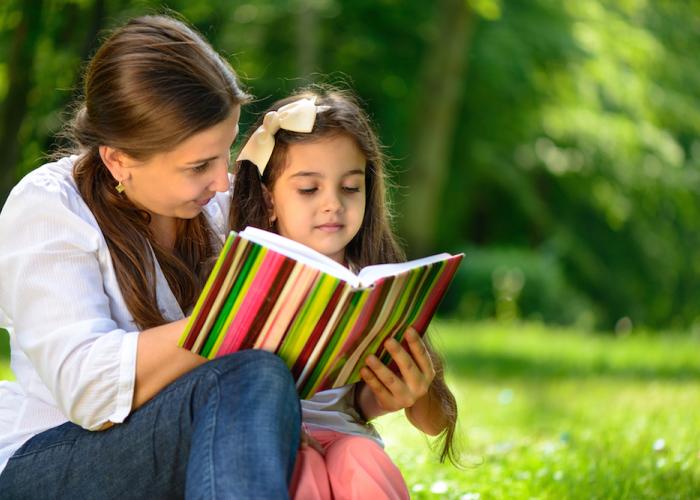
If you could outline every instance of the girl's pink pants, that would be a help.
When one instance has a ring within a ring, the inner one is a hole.
[[[329,430],[313,430],[308,433],[320,443],[326,453],[322,454],[311,446],[303,446],[299,451],[290,489],[290,496],[296,500],[321,499],[348,500],[352,499],[373,500],[387,499],[398,500],[409,499],[407,487],[399,470],[379,444],[367,437],[341,433]]]

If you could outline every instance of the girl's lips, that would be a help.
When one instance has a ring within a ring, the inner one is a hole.
[[[338,223],[332,223],[334,224],[328,223],[330,224],[324,224],[316,227],[320,230],[327,232],[334,232],[338,231],[342,229],[343,225]]]

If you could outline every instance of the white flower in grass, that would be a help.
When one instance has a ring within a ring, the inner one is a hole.
[[[467,493],[463,494],[460,498],[460,500],[480,500],[480,493],[479,493],[473,492],[475,493]]]
[[[447,492],[449,488],[448,489],[448,484],[444,481],[437,481],[431,485],[430,489],[431,493],[438,494],[443,494]]]
[[[488,450],[489,454],[505,454],[511,451],[514,446],[512,442],[506,442],[500,442],[490,446]]]
[[[421,492],[425,490],[425,485],[421,483],[417,483],[412,487],[412,491],[415,493]]]
[[[503,405],[507,405],[511,403],[514,399],[514,395],[513,390],[509,389],[504,389],[499,392],[498,396],[498,400],[499,404]]]
[[[666,447],[666,444],[665,439],[661,438],[654,440],[653,447],[653,451],[658,452],[664,451]]]
[[[558,446],[554,443],[550,441],[545,441],[547,442],[542,443],[540,447],[541,450],[544,455],[550,455],[556,452],[558,448]]]

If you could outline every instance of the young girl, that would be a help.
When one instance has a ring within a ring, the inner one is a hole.
[[[366,115],[352,97],[337,91],[321,94],[305,92],[275,103],[249,139],[238,158],[230,216],[231,228],[240,230],[249,225],[273,231],[304,244],[353,269],[375,264],[402,261],[404,257],[391,230],[385,190],[383,160],[379,144]],[[311,399],[302,401],[305,445],[299,453],[291,493],[298,498],[408,498],[408,491],[400,473],[383,449],[381,439],[368,421],[383,414],[402,409],[415,427],[429,435],[440,435],[444,441],[440,459],[454,459],[453,438],[457,414],[455,398],[445,384],[441,361],[413,329],[406,332],[406,348],[392,338],[384,344],[399,368],[397,374],[370,355],[361,371],[362,382],[318,393]]]

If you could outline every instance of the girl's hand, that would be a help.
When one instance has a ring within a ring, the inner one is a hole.
[[[408,351],[398,342],[394,339],[388,339],[384,345],[399,369],[400,375],[396,374],[379,360],[376,356],[371,355],[366,358],[365,365],[359,372],[366,386],[360,389],[365,393],[360,395],[358,402],[365,417],[370,419],[385,413],[413,407],[416,403],[427,395],[432,382],[435,376],[435,370],[425,345],[418,333],[412,327],[407,330],[405,335],[408,345]],[[370,390],[374,400],[374,405],[366,393],[366,388]]]

